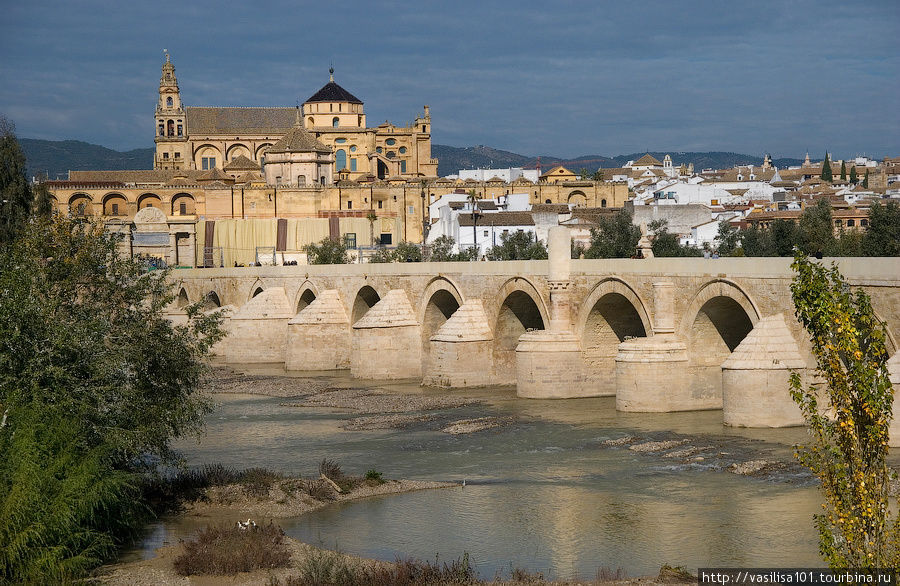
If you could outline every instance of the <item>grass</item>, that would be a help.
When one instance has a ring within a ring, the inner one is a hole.
[[[203,574],[221,575],[264,569],[287,567],[290,561],[290,553],[284,540],[284,534],[280,526],[271,524],[248,529],[239,529],[235,526],[210,526],[198,532],[195,539],[184,543],[184,552],[174,560],[174,567],[177,573],[183,576]]]
[[[325,550],[314,550],[305,559],[299,569],[299,574],[288,577],[283,584],[287,586],[416,586],[443,585],[460,585],[481,584],[467,554],[451,563],[425,562],[410,559],[398,560],[393,564],[367,564],[346,557],[337,552]],[[281,586],[282,582],[274,578],[268,583],[272,586]]]
[[[285,477],[277,472],[263,468],[251,468],[240,470],[217,464],[210,464],[196,469],[180,470],[174,474],[158,476],[147,481],[144,489],[146,498],[156,513],[179,509],[183,503],[205,499],[205,492],[208,488],[238,484],[242,485],[245,495],[259,497],[266,496],[274,484]]]

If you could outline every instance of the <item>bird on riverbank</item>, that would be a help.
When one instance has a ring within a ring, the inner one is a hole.
[[[257,526],[257,524],[249,518],[248,518],[246,522],[238,521],[237,524],[237,529],[243,531],[249,529],[255,529]]]

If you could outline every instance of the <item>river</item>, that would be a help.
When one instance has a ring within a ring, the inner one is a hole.
[[[286,406],[287,399],[250,395],[216,395],[217,406],[200,441],[184,440],[177,443],[191,467],[216,462],[235,467],[269,467],[288,474],[314,475],[321,458],[336,459],[347,473],[360,474],[375,468],[386,477],[464,482],[466,486],[380,497],[331,506],[296,519],[279,520],[288,536],[367,557],[393,560],[396,556],[449,560],[467,553],[481,575],[487,578],[516,566],[557,578],[593,577],[599,567],[624,570],[630,577],[655,573],[662,564],[683,565],[693,570],[709,566],[821,566],[812,520],[821,500],[810,478],[792,469],[752,478],[728,472],[729,462],[757,458],[791,460],[791,446],[807,437],[804,429],[735,429],[722,426],[720,411],[655,414],[616,413],[614,397],[543,402],[516,398],[514,387],[441,391],[406,383],[376,383],[378,387],[394,393],[447,393],[484,402],[433,413],[437,420],[419,422],[407,428],[351,431],[340,428],[355,414],[332,408]],[[161,545],[185,536],[197,528],[173,518],[155,523],[137,550],[145,556]],[[440,430],[448,421],[487,416],[507,417],[513,423],[475,433],[452,435]],[[665,451],[647,453],[629,448],[642,442],[674,439],[699,448],[706,457],[670,458]],[[321,377],[336,385],[361,386],[344,372]],[[283,370],[255,370],[284,375]]]

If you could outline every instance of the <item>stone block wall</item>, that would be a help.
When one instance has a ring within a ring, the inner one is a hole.
[[[350,369],[351,330],[349,324],[289,324],[286,329],[285,366],[286,370],[307,371]]]
[[[417,378],[422,379],[421,341],[420,326],[415,325],[389,327],[353,328],[350,361],[351,374],[354,378],[387,380]]]

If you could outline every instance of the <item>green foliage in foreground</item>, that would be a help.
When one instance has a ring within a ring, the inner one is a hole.
[[[821,480],[825,500],[824,513],[814,516],[820,539],[820,553],[831,568],[895,568],[900,564],[900,518],[895,507],[891,510],[888,496],[890,472],[886,464],[889,425],[892,417],[893,388],[888,376],[884,326],[875,316],[868,296],[861,290],[852,292],[835,266],[827,269],[798,252],[792,265],[796,275],[790,287],[797,317],[809,334],[817,364],[817,375],[824,384],[804,387],[797,373],[791,375],[791,395],[800,407],[812,435],[811,445],[798,447],[797,457]]]
[[[518,230],[515,232],[502,234],[500,244],[493,246],[487,250],[486,256],[488,260],[539,260],[548,258],[548,251],[546,245],[531,234],[522,230]]]
[[[340,240],[327,237],[317,243],[313,243],[305,246],[303,250],[307,253],[308,264],[314,265],[319,264],[349,264],[350,260],[345,243]]]
[[[217,316],[203,316],[198,305],[188,307],[188,324],[173,327],[162,312],[174,298],[166,271],[146,272],[137,261],[117,255],[115,240],[93,223],[57,217],[31,218],[18,239],[0,253],[0,454],[0,563],[0,583],[55,583],[73,580],[109,557],[118,543],[141,525],[148,511],[142,502],[140,486],[145,473],[161,462],[176,463],[176,456],[168,447],[169,439],[199,430],[210,403],[196,394],[204,369],[202,360],[211,344],[221,338]]]

